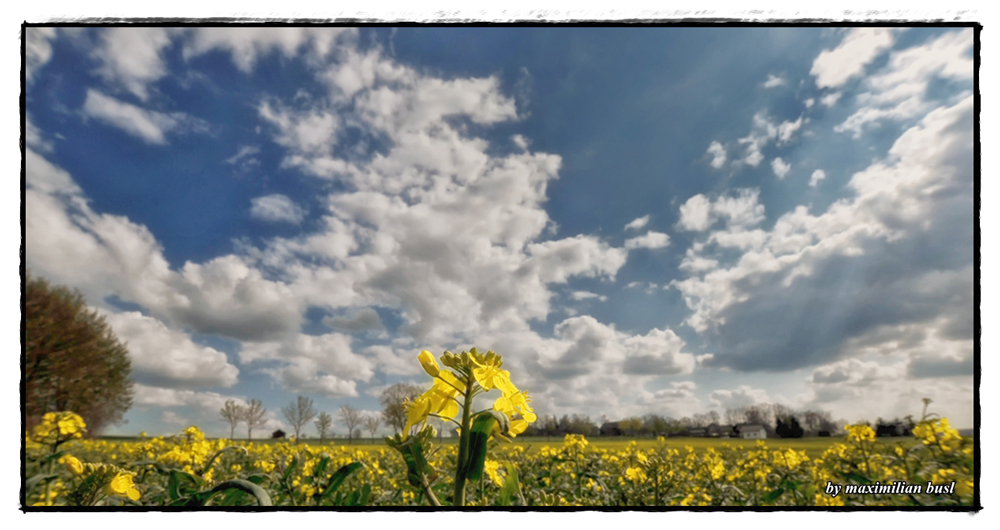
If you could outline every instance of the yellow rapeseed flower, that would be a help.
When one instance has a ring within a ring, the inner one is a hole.
[[[134,484],[131,474],[119,472],[111,481],[106,488],[106,493],[121,496],[126,496],[133,501],[137,501],[140,497],[140,493]]]
[[[75,457],[71,455],[66,455],[60,458],[60,462],[64,464],[70,472],[79,477],[84,471],[84,467],[80,460]]]
[[[419,362],[427,373],[432,377],[437,377],[440,372],[440,369],[433,354],[427,350],[423,350],[418,357]]]

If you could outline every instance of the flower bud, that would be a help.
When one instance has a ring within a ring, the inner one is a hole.
[[[432,353],[428,350],[424,350],[419,354],[418,359],[425,371],[432,377],[437,377],[440,372],[440,369]]]

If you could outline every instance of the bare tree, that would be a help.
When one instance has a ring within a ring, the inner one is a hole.
[[[298,443],[301,429],[316,417],[316,411],[312,400],[303,396],[298,396],[296,401],[291,403],[286,407],[282,409],[282,413],[289,422],[295,432],[296,443]]]
[[[407,422],[407,412],[405,408],[404,403],[408,400],[412,401],[421,395],[423,391],[420,387],[407,383],[398,383],[387,388],[383,391],[380,398],[380,402],[383,408],[382,416],[385,424],[392,427],[395,433],[399,433],[405,426]]]
[[[224,407],[220,411],[223,420],[229,423],[231,427],[230,439],[233,439],[236,426],[243,421],[245,413],[242,405],[236,403],[234,399],[230,399],[225,402]]]
[[[319,414],[318,418],[315,422],[316,428],[320,436],[321,444],[325,437],[329,431],[332,425],[332,418],[327,412],[323,412]]]
[[[354,429],[362,422],[363,416],[361,412],[350,405],[345,405],[340,407],[339,411],[341,419],[348,428],[349,438],[349,443],[353,442]]]
[[[762,403],[751,405],[746,407],[745,414],[747,423],[754,424],[759,424],[765,426],[771,426],[771,421],[770,420],[772,406],[766,403]]]
[[[727,424],[734,425],[746,422],[745,410],[741,407],[738,408],[726,409],[725,416]]]
[[[371,436],[374,445],[374,436],[381,424],[381,418],[376,414],[371,414],[366,416],[364,425],[369,432]]]
[[[266,410],[262,406],[262,402],[258,399],[252,399],[244,409],[243,421],[247,422],[248,434],[248,440],[252,439],[252,430],[257,427],[262,427],[267,423],[267,419],[265,418]]]

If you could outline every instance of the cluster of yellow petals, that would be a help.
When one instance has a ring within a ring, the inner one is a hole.
[[[33,441],[41,443],[53,443],[59,441],[63,441],[75,438],[81,438],[86,429],[86,425],[83,419],[78,415],[72,412],[51,412],[44,415],[41,423],[35,426],[33,430],[32,437]]]
[[[957,430],[951,427],[947,418],[942,418],[938,420],[924,421],[915,426],[913,430],[914,436],[922,441],[923,445],[937,445],[946,452],[950,452],[955,449],[959,448],[962,444],[962,438]]]
[[[875,431],[870,426],[862,424],[845,426],[845,431],[847,431],[847,437],[849,441],[867,441],[874,442],[876,435]]]
[[[121,472],[116,475],[106,487],[105,490],[107,494],[127,497],[136,502],[140,497],[140,493],[133,483],[133,477],[131,473]]]
[[[515,436],[524,432],[529,424],[538,419],[529,404],[531,400],[526,392],[518,390],[510,379],[510,373],[506,370],[501,369],[502,361],[500,357],[492,354],[482,355],[475,353],[468,356],[468,369],[474,381],[485,391],[496,389],[501,390],[501,397],[495,400],[493,409],[506,415],[510,418],[509,436]],[[412,427],[424,423],[430,414],[454,420],[459,411],[458,398],[466,392],[466,380],[449,370],[441,370],[433,354],[424,349],[418,356],[418,360],[426,373],[435,379],[431,388],[413,401],[406,404],[407,412],[407,423],[403,431],[405,437]]]

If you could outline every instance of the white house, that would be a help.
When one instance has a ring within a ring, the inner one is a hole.
[[[734,427],[734,428],[739,434],[740,438],[745,439],[763,439],[767,437],[766,430],[762,425],[756,424],[741,424]]]

